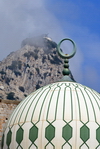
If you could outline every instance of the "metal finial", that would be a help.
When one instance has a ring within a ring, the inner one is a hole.
[[[69,39],[70,38],[66,38],[62,40],[61,40],[57,46],[58,53],[60,57],[64,59],[64,67],[63,74],[64,76],[61,81],[75,81],[73,80],[69,77],[71,74],[70,69],[69,71],[69,66],[68,62],[70,62],[67,60],[71,58],[75,55],[76,51],[76,46],[73,40]],[[69,40],[73,45],[73,50],[71,54],[65,54],[61,51],[60,47],[61,43],[65,40]]]
[[[75,55],[76,51],[76,46],[73,40],[69,39],[70,38],[66,38],[62,40],[61,40],[57,46],[59,56],[64,59],[69,59],[73,57]],[[73,50],[71,54],[69,55],[68,53],[67,55],[62,52],[60,48],[61,43],[65,40],[67,40],[71,41],[71,42],[73,45]]]

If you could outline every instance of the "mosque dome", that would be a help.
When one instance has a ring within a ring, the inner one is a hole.
[[[61,81],[50,84],[39,89],[32,93],[21,102],[14,111],[11,116],[8,122],[6,129],[2,138],[2,149],[59,149],[100,149],[100,94],[95,91],[85,86],[75,82],[69,78],[68,73],[68,64],[66,59],[64,66],[66,70],[63,71],[64,77]]]

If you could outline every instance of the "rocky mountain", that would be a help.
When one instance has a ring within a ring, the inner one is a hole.
[[[62,59],[60,59],[57,53],[56,46],[57,48],[57,44],[48,37],[46,36],[39,36],[41,37],[28,38],[22,41],[21,45],[21,49],[15,52],[10,53],[4,60],[0,62],[0,99],[18,100],[22,100],[23,99],[29,94],[39,88],[50,83],[54,82],[58,80],[62,77],[63,64]]]

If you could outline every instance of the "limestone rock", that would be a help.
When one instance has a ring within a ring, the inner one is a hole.
[[[38,38],[28,38],[22,41],[21,48],[21,49],[15,52],[10,53],[4,60],[0,62],[0,97],[1,99],[20,100],[24,99],[27,95],[39,88],[43,86],[54,82],[58,80],[62,77],[63,64],[62,59],[58,56],[56,48],[57,44],[51,40],[52,39],[45,37],[41,36]]]

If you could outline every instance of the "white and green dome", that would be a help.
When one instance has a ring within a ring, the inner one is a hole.
[[[56,149],[78,149],[78,148],[82,149],[86,149],[90,148],[91,149],[100,148],[100,95],[95,91],[85,86],[72,82],[56,82],[58,83],[51,84],[39,89],[28,96],[25,100],[21,102],[11,116],[8,122],[6,130],[4,134],[4,138],[3,149],[51,149],[55,148]]]
[[[19,104],[11,116],[9,120],[5,131],[2,140],[2,149],[100,149],[100,94],[93,90],[87,87],[75,82],[71,82],[71,79],[68,78],[68,75],[66,75],[62,81],[47,85],[30,94],[30,95]],[[65,61],[65,67],[68,67],[67,61]],[[64,71],[64,73],[68,73],[68,71]],[[66,79],[67,77],[67,81],[65,81]]]

